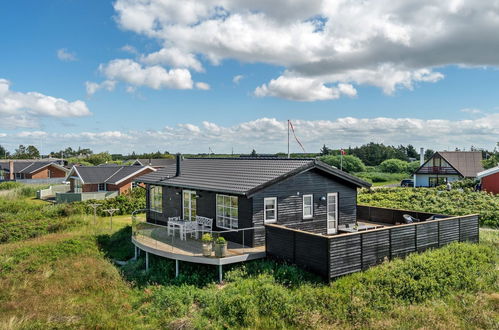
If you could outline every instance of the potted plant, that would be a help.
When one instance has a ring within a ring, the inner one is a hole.
[[[221,237],[221,236],[217,238],[215,242],[215,256],[219,258],[225,257],[227,254],[227,242],[224,237]]]
[[[212,247],[213,239],[211,234],[210,233],[206,233],[202,235],[203,256],[208,257],[210,257],[212,252]]]

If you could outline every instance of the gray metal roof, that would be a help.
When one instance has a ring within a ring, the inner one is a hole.
[[[175,159],[169,158],[162,158],[158,159],[137,159],[133,165],[139,165],[146,166],[148,165],[154,167],[165,167],[170,165],[175,164]]]
[[[75,166],[74,169],[78,174],[85,184],[95,184],[104,183],[115,184],[127,177],[132,175],[136,173],[139,174],[147,166],[132,166],[102,165],[97,166]]]
[[[58,166],[62,168],[56,161],[43,161],[23,160],[13,160],[14,169],[14,173],[23,173],[27,174],[32,173],[42,168],[52,164]],[[4,170],[9,171],[10,168],[9,161],[0,161],[0,167]]]
[[[248,195],[273,183],[298,173],[314,168],[318,169],[356,186],[369,187],[370,184],[353,176],[314,159],[259,158],[192,158],[181,161],[181,176],[175,177],[176,165],[171,165],[155,172],[140,176],[136,181],[147,183],[196,189]]]

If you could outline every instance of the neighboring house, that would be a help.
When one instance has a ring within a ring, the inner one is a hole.
[[[177,164],[140,177],[135,181],[147,184],[147,221],[155,224],[166,225],[169,217],[179,216],[185,219],[194,220],[196,215],[214,219],[213,230],[227,230],[258,227],[263,228],[264,224],[275,223],[279,224],[310,223],[314,230],[335,233],[339,225],[356,224],[356,213],[357,187],[370,187],[369,183],[314,159],[252,158],[190,158],[182,161],[178,160]],[[247,234],[245,240],[247,245],[253,246],[263,243],[264,232]]]
[[[482,190],[485,191],[495,194],[499,194],[499,166],[496,166],[496,167],[488,169],[479,173],[478,172],[477,178],[480,179],[481,187]]]
[[[482,158],[482,152],[447,151],[435,152],[432,157],[421,165],[414,173],[414,179],[415,187],[433,187],[465,178],[476,178],[478,173],[483,171]]]
[[[136,159],[132,164],[132,165],[137,166],[150,166],[157,169],[162,168],[176,164],[175,163],[175,159],[167,158],[162,158],[158,159]]]
[[[70,188],[69,192],[55,195],[57,202],[68,202],[85,200],[90,199],[103,199],[116,196],[132,189],[136,186],[134,179],[141,175],[156,171],[154,168],[147,166],[135,166],[102,165],[98,166],[74,166],[68,174],[67,179],[70,183]]]
[[[62,161],[58,160],[8,160],[6,161],[0,161],[0,180],[35,180],[39,181],[48,180],[55,180],[60,179],[61,183],[69,171],[68,169],[64,167]]]

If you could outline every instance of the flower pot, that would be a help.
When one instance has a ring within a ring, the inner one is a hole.
[[[203,243],[203,256],[206,257],[210,257],[212,253],[212,243]]]
[[[225,244],[215,244],[215,255],[217,258],[221,258],[226,256],[227,254],[227,243],[223,243]]]

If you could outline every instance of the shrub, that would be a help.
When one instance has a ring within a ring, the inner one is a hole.
[[[417,211],[453,215],[479,214],[481,225],[495,227],[499,227],[499,198],[491,194],[484,192],[476,192],[471,189],[467,188],[461,190],[455,189],[448,191],[440,189],[424,188],[407,189],[393,188],[381,188],[370,192],[362,189],[358,195],[358,203],[372,206],[414,210]]]
[[[8,181],[4,182],[0,182],[0,190],[9,190],[21,187],[22,185],[21,183],[13,181]]]
[[[408,177],[406,173],[393,173],[371,172],[361,172],[359,173],[355,173],[355,175],[364,180],[374,183],[384,182],[399,181]]]
[[[398,173],[407,172],[409,163],[405,161],[398,159],[387,159],[380,164],[379,167],[382,172],[389,173]]]
[[[355,172],[362,172],[366,170],[364,163],[358,157],[351,155],[340,156],[340,155],[334,156],[325,156],[318,158],[323,162],[340,169],[342,165],[342,170],[350,173]],[[343,160],[340,159],[343,158]]]

